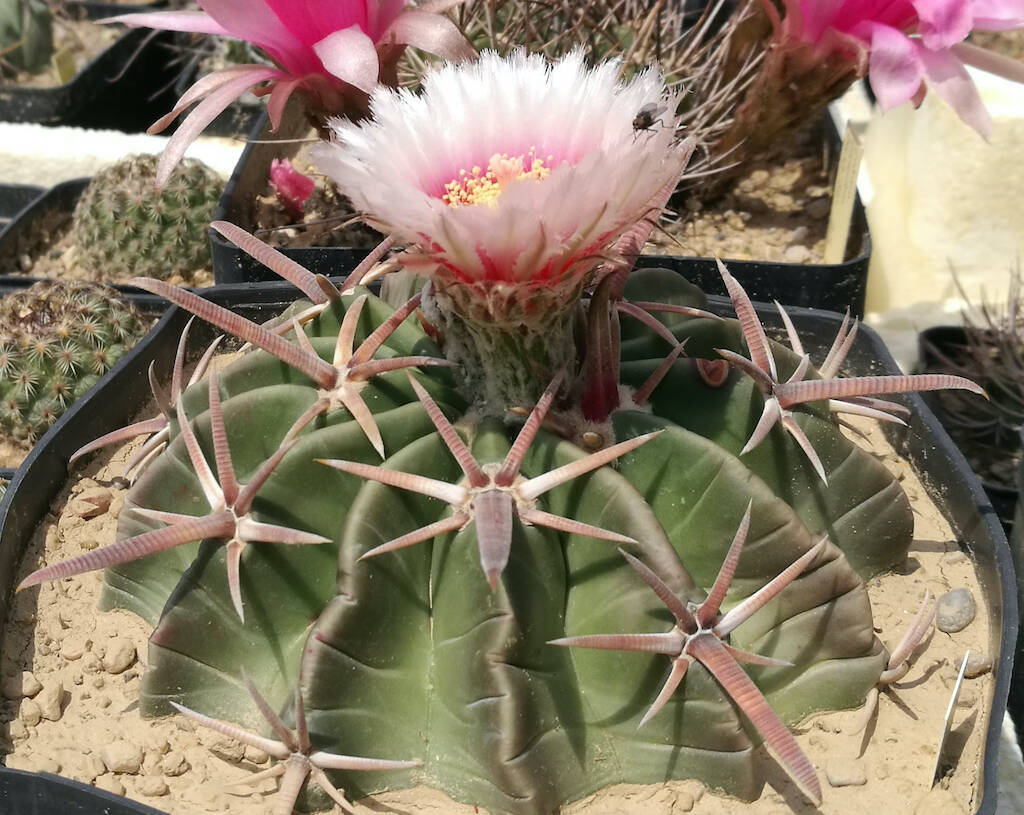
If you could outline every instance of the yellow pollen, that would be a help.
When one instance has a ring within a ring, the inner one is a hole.
[[[526,154],[518,156],[510,156],[504,153],[491,155],[486,170],[476,165],[468,171],[463,169],[458,172],[458,177],[447,183],[441,197],[445,204],[453,208],[482,204],[494,208],[501,194],[511,182],[526,179],[539,180],[549,176],[554,159],[552,155],[542,158],[537,157],[532,146]]]

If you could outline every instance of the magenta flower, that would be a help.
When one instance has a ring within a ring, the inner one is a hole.
[[[344,114],[347,103],[364,110],[366,97],[379,83],[394,84],[395,63],[406,44],[456,62],[476,54],[454,24],[440,13],[464,0],[436,0],[407,8],[404,0],[333,0],[315,3],[304,0],[198,0],[203,11],[176,11],[127,14],[103,20],[131,26],[220,35],[244,40],[261,49],[276,67],[253,64],[233,66],[201,78],[182,96],[173,110],[149,127],[150,134],[162,131],[186,108],[199,101],[168,143],[158,166],[158,185],[163,183],[195,137],[229,104],[251,88],[259,95],[269,95],[267,105],[273,131],[277,130],[285,104],[293,91],[302,94],[311,110],[321,117]]]
[[[784,0],[785,18],[781,20],[771,0],[760,0],[775,27],[777,47],[810,46],[820,59],[841,54],[857,64],[859,76],[866,73],[882,110],[887,110],[909,101],[919,104],[926,91],[925,81],[956,110],[960,118],[987,138],[992,122],[963,64],[972,64],[1024,83],[1024,66],[962,42],[972,30],[1004,30],[1024,27],[1024,0]]]

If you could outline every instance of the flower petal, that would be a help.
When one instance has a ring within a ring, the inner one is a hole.
[[[415,9],[409,9],[398,16],[383,35],[382,40],[405,44],[454,62],[468,61],[475,58],[478,54],[453,21],[444,16]]]
[[[271,9],[265,0],[201,0],[201,6],[207,14],[219,23],[230,36],[250,42],[268,52],[283,68],[293,73],[304,73],[312,70],[313,57],[303,44]]]
[[[956,112],[961,119],[986,139],[990,136],[992,125],[991,118],[974,84],[960,60],[950,51],[933,51],[919,46],[919,55],[929,84]]]
[[[379,72],[379,60],[374,43],[359,26],[351,26],[345,29],[334,32],[313,45],[313,49],[326,71],[347,83],[367,93],[371,93],[377,85]]]
[[[913,0],[913,5],[919,17],[917,32],[926,47],[933,50],[944,49],[965,39],[970,32],[972,25],[972,0]]]
[[[118,23],[131,27],[142,27],[190,33],[201,33],[225,36],[235,36],[203,11],[168,11],[158,12],[125,14],[96,20],[99,24]]]
[[[912,99],[920,87],[924,72],[918,49],[910,39],[895,29],[879,24],[871,24],[871,50],[869,62],[869,81],[881,108],[885,111],[896,107]]]
[[[1003,30],[1024,27],[1024,0],[972,0],[973,28],[983,30]]]
[[[280,72],[272,68],[262,68],[241,75],[222,85],[212,92],[199,104],[188,115],[171,138],[159,159],[156,183],[159,188],[165,183],[191,143],[208,124],[235,99],[247,90],[260,82],[278,77]]]

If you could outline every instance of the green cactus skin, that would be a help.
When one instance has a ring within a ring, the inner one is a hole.
[[[168,182],[160,190],[155,187],[157,156],[138,155],[124,159],[98,173],[82,194],[73,216],[73,235],[79,249],[78,259],[81,265],[102,280],[123,280],[140,275],[164,280],[178,273],[187,279],[195,271],[209,266],[210,258],[207,228],[224,186],[223,181],[214,171],[198,160],[186,159],[179,163]]]
[[[27,289],[7,295],[0,302],[0,429],[20,441],[32,441],[41,434],[63,413],[67,406],[92,386],[146,332],[146,323],[134,307],[110,287],[86,282],[40,281]]]
[[[144,716],[166,715],[171,701],[254,730],[267,729],[244,690],[244,674],[288,720],[290,692],[299,680],[315,749],[423,760],[419,769],[377,773],[331,773],[351,797],[423,782],[494,813],[540,815],[607,785],[693,778],[743,799],[756,797],[765,781],[758,736],[706,669],[695,661],[667,707],[639,731],[637,725],[668,669],[663,655],[553,648],[550,639],[594,633],[664,631],[670,621],[655,597],[608,542],[515,523],[510,560],[493,594],[480,568],[474,526],[358,563],[364,551],[450,514],[442,502],[326,468],[317,458],[380,463],[368,440],[344,410],[336,410],[306,428],[255,499],[254,517],[332,538],[327,545],[248,544],[242,558],[243,624],[229,598],[221,540],[187,544],[106,570],[102,606],[132,609],[155,625],[139,704]],[[653,410],[619,410],[611,419],[618,440],[664,428],[659,439],[541,496],[538,508],[636,537],[642,557],[683,596],[699,603],[712,583],[748,501],[752,503],[752,525],[725,606],[752,594],[828,532],[831,542],[801,576],[731,634],[734,646],[792,662],[792,667],[745,667],[782,720],[792,725],[813,712],[855,707],[875,685],[889,655],[875,635],[864,580],[904,560],[913,533],[909,503],[883,465],[848,441],[822,411],[803,410],[798,421],[815,444],[830,478],[825,486],[792,440],[777,426],[754,452],[737,457],[760,415],[760,401],[744,378],[734,375],[716,389],[697,377],[693,359],[680,359],[653,395]],[[278,448],[291,424],[319,395],[313,382],[261,351],[252,351],[222,370],[219,381],[228,445],[241,484]],[[462,473],[399,370],[374,377],[362,394],[380,426],[390,468],[457,483]],[[129,492],[117,531],[120,540],[163,526],[130,508],[134,506],[197,515],[208,511],[176,425],[172,442]],[[456,426],[480,463],[502,460],[515,434],[500,419],[470,416],[447,368],[424,368],[414,374]],[[712,348],[744,349],[737,322],[673,317],[664,321],[692,355],[713,358]],[[659,270],[636,270],[627,284],[626,298],[704,305],[700,292]],[[641,382],[665,354],[665,344],[646,328],[623,325],[622,378]],[[521,472],[528,478],[585,455],[575,444],[542,430],[528,451]],[[348,295],[305,326],[316,353],[330,360]],[[213,460],[206,382],[186,391],[183,407],[208,460]],[[377,357],[439,353],[412,318],[389,338]],[[357,341],[385,318],[391,309],[371,296],[358,324]],[[773,346],[783,376],[798,365],[793,352]]]
[[[6,64],[15,69],[32,74],[40,73],[48,66],[53,52],[52,23],[51,11],[44,0],[0,0],[0,66]]]

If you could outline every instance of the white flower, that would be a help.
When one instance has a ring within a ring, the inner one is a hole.
[[[578,292],[594,268],[605,260],[615,239],[641,219],[657,215],[656,197],[677,182],[689,152],[676,144],[674,107],[659,73],[648,69],[626,84],[619,81],[617,61],[589,69],[578,51],[553,64],[540,56],[518,53],[506,58],[486,52],[476,64],[444,66],[425,76],[422,94],[381,89],[371,96],[372,120],[358,125],[336,119],[330,124],[337,140],[316,148],[317,164],[363,212],[418,249],[404,261],[416,263],[442,288],[469,286],[472,294],[495,303],[513,301],[521,306],[547,300],[538,289],[557,289],[568,298]],[[649,127],[634,127],[639,111],[658,110]]]

